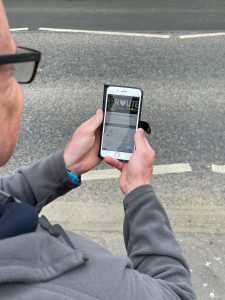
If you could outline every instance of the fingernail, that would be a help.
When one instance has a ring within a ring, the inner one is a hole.
[[[145,132],[144,131],[143,128],[138,128],[137,130],[141,133]]]

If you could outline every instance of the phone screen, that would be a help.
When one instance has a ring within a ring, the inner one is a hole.
[[[106,105],[106,109],[104,129],[103,138],[102,149],[104,150],[120,152],[132,153],[134,150],[134,135],[137,127],[137,123],[139,104],[140,99],[137,97],[118,95],[108,94]]]

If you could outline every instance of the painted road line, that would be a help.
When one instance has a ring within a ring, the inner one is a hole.
[[[153,174],[156,175],[168,174],[172,174],[190,172],[192,171],[190,164],[186,163],[181,163],[179,164],[171,164],[154,166]],[[106,169],[104,170],[99,170],[91,171],[83,175],[82,176],[82,181],[94,180],[98,180],[111,179],[119,178],[120,174],[119,170],[113,169]]]
[[[26,31],[30,29],[27,27],[23,27],[25,28],[11,28],[10,30],[11,32],[16,31]]]
[[[91,171],[87,173],[82,175],[82,181],[92,180],[111,179],[115,178],[119,178],[120,174],[120,172],[116,169],[106,169],[104,170],[99,170]]]
[[[189,163],[180,163],[178,164],[169,164],[154,166],[153,173],[155,175],[168,174],[183,173],[188,172],[192,172],[192,169]]]
[[[161,38],[166,39],[170,38],[170,35],[162,34],[154,34],[142,33],[122,32],[104,31],[99,31],[72,29],[66,29],[54,28],[50,28],[40,27],[39,30],[40,31],[62,32],[67,33],[84,33],[89,34],[108,35],[126,36],[137,37],[142,37],[157,38]]]
[[[225,165],[220,165],[212,164],[212,171],[216,173],[220,173],[225,174]]]
[[[218,32],[216,33],[203,33],[199,34],[183,35],[179,35],[179,38],[182,39],[188,39],[197,38],[206,37],[210,37],[225,36],[225,32]]]

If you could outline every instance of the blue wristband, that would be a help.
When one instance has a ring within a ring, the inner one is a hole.
[[[67,173],[72,182],[76,184],[80,183],[80,180],[78,176],[71,172],[72,171],[67,170]]]

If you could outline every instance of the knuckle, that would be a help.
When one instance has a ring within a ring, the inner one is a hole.
[[[145,149],[144,151],[143,149],[142,157],[143,155],[143,159],[147,160],[146,161],[154,159],[155,155],[155,151],[152,149]]]
[[[152,156],[155,157],[155,150],[151,148],[150,151]]]
[[[79,134],[82,134],[80,135],[86,134],[87,130],[86,126],[81,125],[77,130]]]

